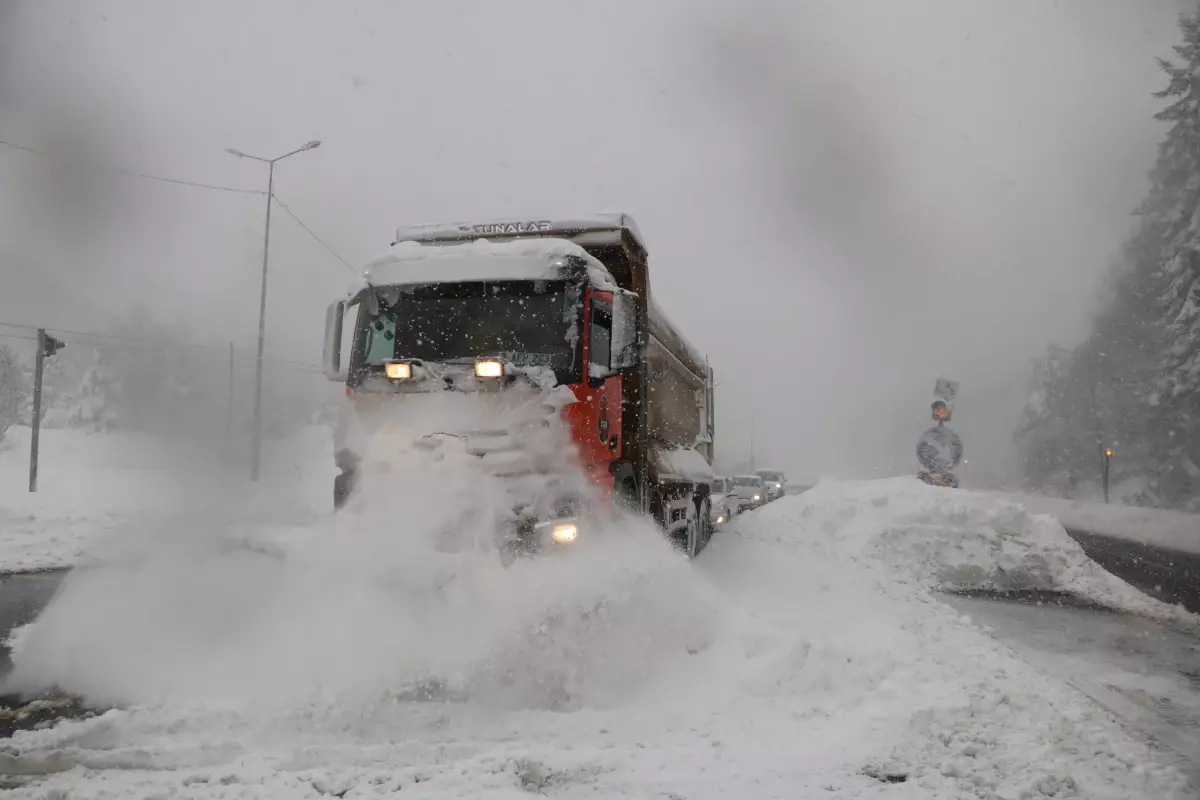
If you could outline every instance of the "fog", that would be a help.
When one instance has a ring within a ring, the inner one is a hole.
[[[937,376],[961,381],[954,426],[963,434],[975,482],[1002,482],[1011,474],[1011,438],[1030,361],[1049,341],[1068,346],[1082,334],[1095,296],[1142,194],[1158,138],[1155,57],[1169,55],[1181,2],[943,0],[803,3],[670,2],[348,3],[27,0],[0,4],[0,139],[114,163],[138,172],[250,190],[265,190],[266,166],[227,155],[227,146],[271,158],[318,137],[324,145],[277,165],[277,196],[340,256],[354,266],[386,249],[397,224],[509,216],[551,216],[617,209],[634,214],[649,244],[655,294],[682,331],[710,357],[719,378],[718,455],[730,466],[746,457],[753,429],[755,456],[802,478],[909,473]],[[264,200],[260,194],[216,191],[104,174],[65,173],[40,156],[0,146],[0,321],[101,331],[139,305],[192,340],[254,348]],[[272,236],[267,352],[312,365],[318,361],[324,308],[355,276],[284,213],[275,213]]]

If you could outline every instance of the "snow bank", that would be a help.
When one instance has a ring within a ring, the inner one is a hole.
[[[1200,515],[1173,511],[1026,495],[995,494],[1020,504],[1033,513],[1050,514],[1071,530],[1114,538],[1192,554],[1200,554]]]
[[[907,477],[857,483],[822,483],[782,507],[774,506],[766,513],[779,514],[802,530],[838,530],[837,545],[841,553],[877,561],[896,579],[930,589],[1007,591],[1030,590],[1063,592],[1104,607],[1154,618],[1196,624],[1200,618],[1144,594],[1094,563],[1053,517],[1029,514],[1020,503],[999,497],[963,491],[947,491]]]
[[[262,536],[249,529],[241,547],[200,527],[147,538],[135,565],[113,561],[74,573],[45,614],[20,636],[12,689],[52,683],[125,706],[96,718],[21,733],[0,744],[0,771],[27,784],[14,797],[364,797],[398,792],[428,798],[556,796],[738,798],[1088,798],[1092,800],[1172,800],[1195,796],[1181,774],[1080,694],[1031,667],[935,597],[929,588],[980,580],[962,565],[977,558],[991,581],[1023,564],[1030,576],[1090,589],[1058,535],[1007,503],[931,488],[910,480],[823,486],[740,518],[693,563],[672,552],[655,531],[628,521],[558,557],[502,568],[491,552],[436,547],[446,526],[472,531],[489,478],[476,474],[470,486],[450,481],[411,455],[395,461],[364,511]]]

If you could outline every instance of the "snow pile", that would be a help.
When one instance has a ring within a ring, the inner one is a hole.
[[[765,511],[804,530],[837,531],[832,543],[824,537],[805,543],[808,547],[827,548],[877,562],[894,581],[913,582],[924,588],[954,591],[1038,591],[1061,592],[1104,607],[1150,617],[1194,624],[1200,621],[1194,615],[1147,596],[1094,563],[1053,517],[1029,514],[1020,503],[998,497],[931,487],[910,477],[868,482],[820,484],[783,507],[774,506]]]
[[[0,770],[21,784],[15,797],[268,797],[408,795],[432,798],[551,796],[809,798],[1088,798],[1092,800],[1163,800],[1195,796],[1181,774],[1078,693],[1029,666],[929,592],[966,561],[935,539],[1003,538],[1036,545],[1002,503],[952,498],[956,493],[906,481],[824,486],[739,519],[693,563],[672,552],[657,533],[638,523],[620,524],[561,556],[502,567],[493,550],[439,547],[445,525],[469,529],[461,541],[486,541],[462,508],[475,502],[412,452],[376,480],[362,512],[242,540],[194,527],[146,537],[138,565],[113,561],[75,572],[40,621],[22,632],[11,689],[55,684],[127,706],[99,717],[18,734],[0,746]],[[1004,548],[968,547],[994,563],[1025,563],[1006,554]],[[474,473],[476,496],[487,496],[487,474]],[[902,559],[902,541],[925,553]],[[1054,567],[1055,580],[1082,580]]]

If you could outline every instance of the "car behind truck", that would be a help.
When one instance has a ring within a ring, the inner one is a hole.
[[[340,508],[357,492],[368,464],[367,451],[380,446],[384,430],[401,431],[397,443],[424,443],[433,449],[447,436],[458,440],[510,490],[511,502],[496,521],[501,552],[510,556],[564,547],[592,533],[605,510],[625,509],[647,514],[693,558],[712,536],[709,491],[714,435],[713,372],[704,356],[689,344],[652,299],[647,248],[633,220],[624,213],[563,220],[521,220],[426,226],[398,230],[392,253],[369,264],[364,283],[327,310],[324,367],[327,377],[347,384],[335,438],[335,506]],[[434,395],[439,407],[457,405],[468,421],[454,431],[410,411]],[[546,439],[557,431],[568,444],[566,459]]]

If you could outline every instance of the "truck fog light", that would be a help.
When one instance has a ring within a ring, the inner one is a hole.
[[[476,377],[481,378],[503,378],[504,370],[502,361],[494,360],[481,360],[476,362],[474,369]]]
[[[575,523],[560,523],[554,525],[551,535],[554,541],[560,543],[569,543],[575,541],[578,535],[578,529]]]

